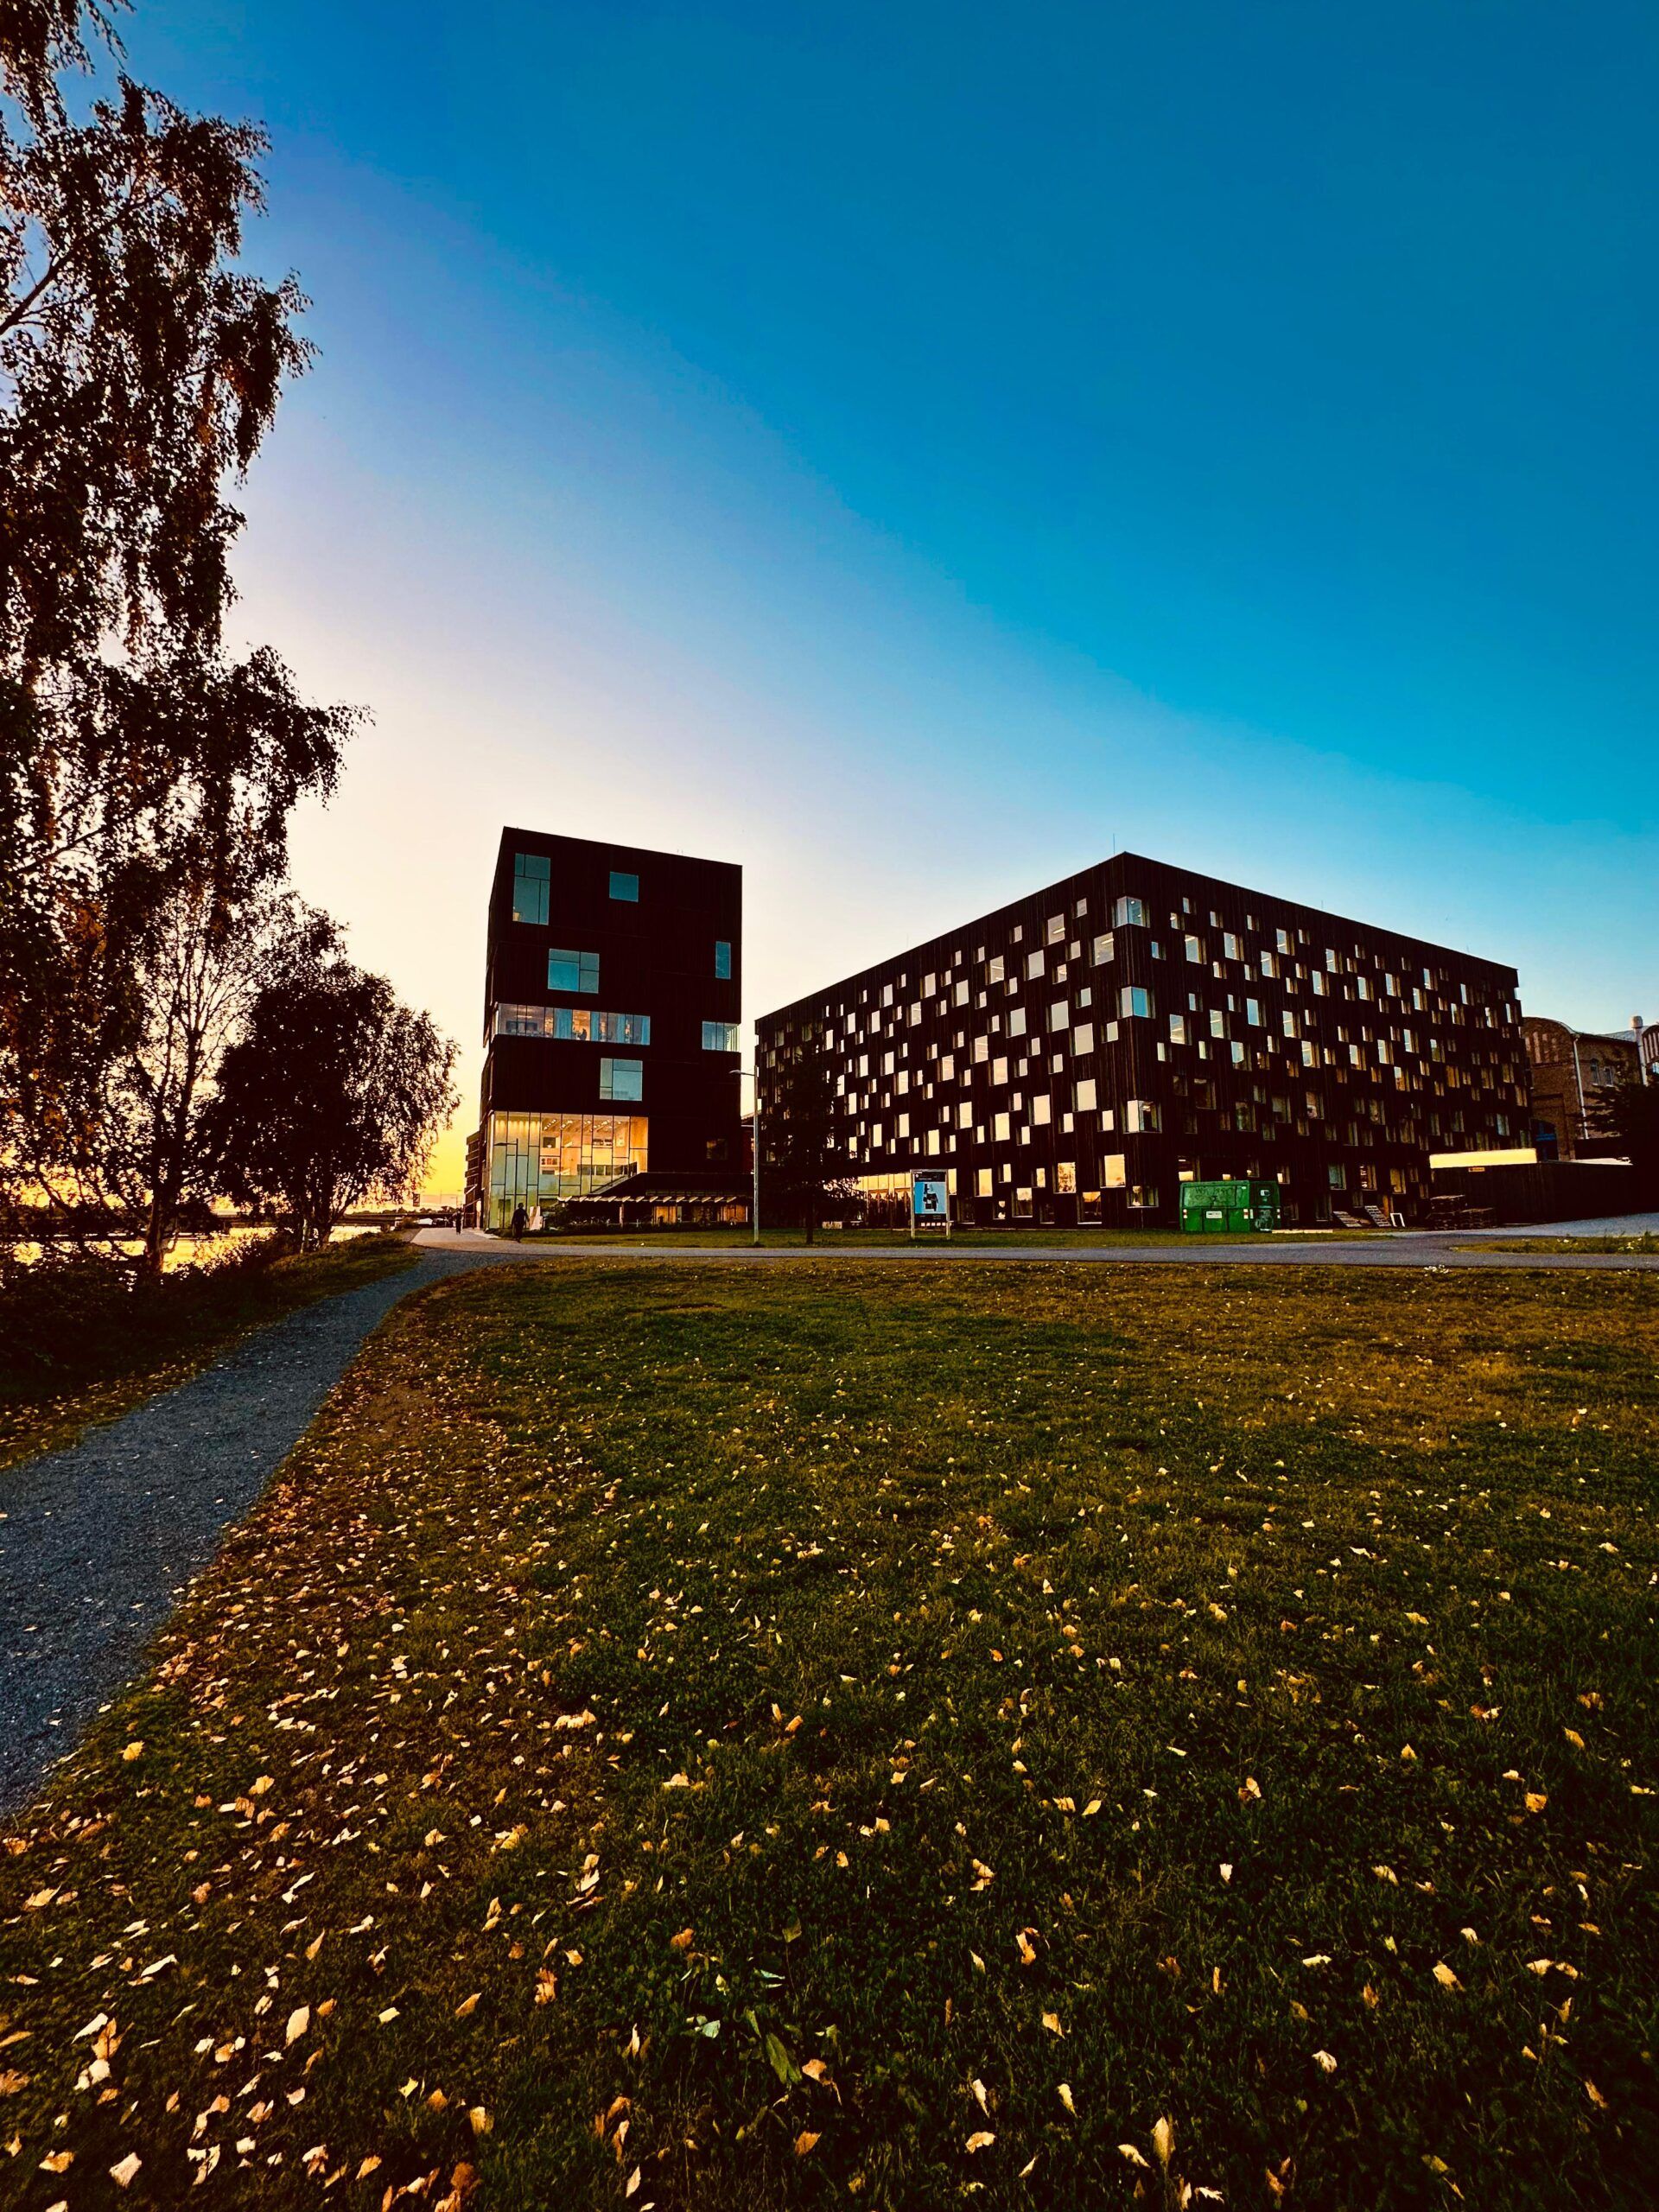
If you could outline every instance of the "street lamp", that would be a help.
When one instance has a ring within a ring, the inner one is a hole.
[[[760,1179],[761,1115],[759,1071],[740,1066],[731,1071],[738,1078],[749,1077],[753,1084],[752,1149],[753,1173],[752,1216],[752,1244],[758,1246],[760,1243]]]

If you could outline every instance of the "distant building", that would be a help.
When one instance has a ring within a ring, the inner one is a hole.
[[[743,1218],[738,1071],[741,972],[741,869],[735,865],[524,830],[504,830],[489,903],[480,1128],[469,1145],[469,1198],[485,1227],[506,1228],[516,1209],[626,1198],[630,1218],[677,1219],[686,1208]]]
[[[1601,1089],[1644,1080],[1655,1064],[1649,1046],[1652,1033],[1644,1032],[1640,1017],[1634,1017],[1628,1032],[1586,1033],[1548,1018],[1528,1016],[1522,1023],[1529,1067],[1533,1140],[1541,1160],[1568,1160],[1605,1157],[1618,1147],[1599,1130],[1596,1095]]]
[[[1236,1175],[1278,1179],[1287,1219],[1312,1225],[1368,1204],[1421,1213],[1430,1198],[1430,1154],[1503,1150],[1526,1143],[1528,1092],[1514,969],[1126,853],[797,1001],[760,1022],[764,1150],[775,1155],[791,1111],[813,1113],[826,1096],[844,1169],[876,1207],[904,1190],[912,1168],[944,1164],[961,1221],[1147,1225],[1175,1222],[1180,1180]]]

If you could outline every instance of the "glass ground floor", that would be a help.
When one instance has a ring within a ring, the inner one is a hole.
[[[648,1165],[648,1126],[645,1116],[597,1114],[490,1115],[483,1129],[485,1227],[507,1229],[518,1205],[532,1214],[538,1207],[588,1195],[624,1175],[644,1172]]]

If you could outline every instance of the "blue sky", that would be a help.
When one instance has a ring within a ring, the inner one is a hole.
[[[352,923],[356,949],[476,1045],[484,887],[504,820],[707,852],[747,865],[749,1014],[1127,844],[1516,963],[1528,1007],[1599,1027],[1659,1014],[1655,359],[1659,353],[1659,12],[1631,4],[1139,5],[552,5],[534,10],[142,0],[126,30],[131,67],[185,102],[266,120],[271,207],[251,257],[306,283],[320,361],[288,403],[248,493],[243,619],[317,690],[373,710],[340,798],[299,833],[302,886]]]

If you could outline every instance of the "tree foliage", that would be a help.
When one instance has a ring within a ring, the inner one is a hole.
[[[140,1021],[107,1064],[90,1166],[99,1197],[144,1226],[141,1272],[158,1278],[189,1209],[209,1205],[219,1189],[219,1155],[213,1115],[219,1066],[263,989],[340,949],[334,924],[285,893],[217,900],[200,886],[185,885],[168,899],[146,940],[139,971]]]
[[[305,703],[275,652],[227,656],[221,629],[233,592],[227,561],[243,519],[226,493],[257,451],[285,385],[309,358],[295,324],[306,302],[291,276],[272,286],[241,267],[245,219],[264,205],[255,126],[191,116],[118,72],[112,86],[72,113],[60,79],[88,64],[109,20],[63,0],[0,0],[0,1173],[60,1188],[87,1175],[109,1065],[141,1029],[140,977],[148,942],[181,886],[200,893],[208,913],[283,874],[288,816],[299,796],[331,790],[351,714]]]
[[[239,1036],[225,1055],[208,1122],[221,1187],[238,1204],[282,1211],[303,1249],[325,1243],[343,1211],[371,1194],[399,1195],[419,1181],[435,1138],[458,1099],[451,1077],[456,1049],[426,1017],[400,1004],[388,982],[334,953],[304,961],[256,992]]]
[[[848,1175],[845,1151],[836,1128],[833,1097],[824,1062],[814,1054],[791,1069],[761,1128],[762,1220],[803,1226],[809,1243],[821,1224],[849,1208],[856,1196],[856,1185]]]

